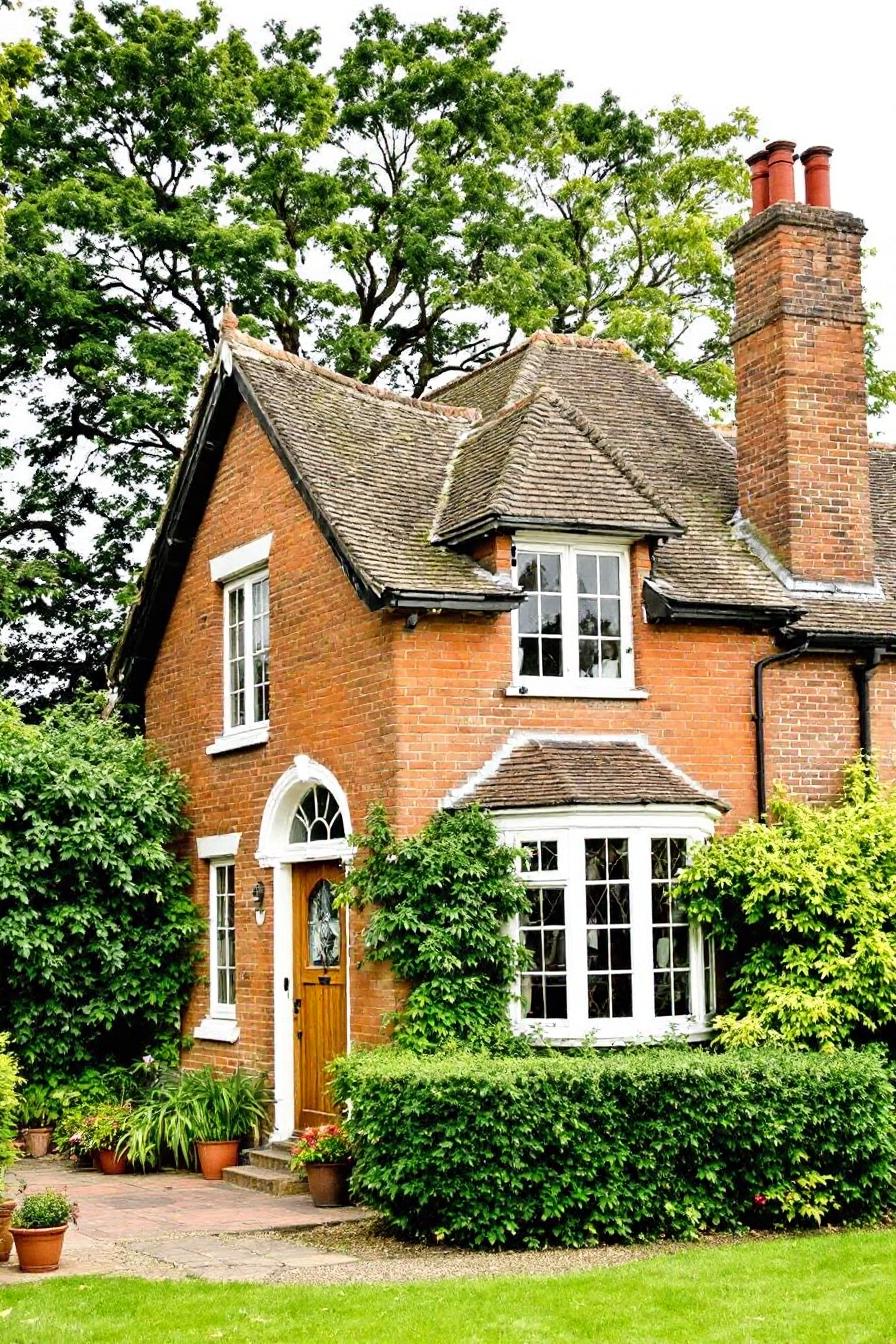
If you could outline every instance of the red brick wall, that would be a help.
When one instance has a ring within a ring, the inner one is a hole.
[[[254,858],[263,808],[271,789],[296,754],[305,753],[334,772],[349,795],[353,825],[359,826],[370,803],[377,798],[393,805],[394,712],[389,691],[392,676],[390,618],[370,613],[354,592],[251,414],[243,407],[231,435],[186,570],[147,693],[147,733],[164,755],[184,772],[191,795],[195,834],[243,833],[236,865],[237,911],[237,1013],[242,1037],[236,1047],[196,1041],[191,1057],[198,1061],[269,1068],[273,1026],[271,972],[274,926],[270,899],[265,924],[257,926],[251,906],[251,887],[261,878],[271,894],[271,873],[257,868]],[[211,757],[205,751],[222,728],[222,608],[220,588],[209,577],[209,559],[270,531],[275,533],[269,562],[271,603],[271,727],[268,745]],[[379,1034],[382,1014],[394,1007],[394,988],[386,970],[375,966],[353,977],[354,1005],[353,1036],[371,1040]],[[208,1011],[208,980],[198,986],[184,1024],[187,1035]],[[195,859],[197,901],[207,910],[207,865]],[[353,918],[353,962],[359,959],[357,918]]]
[[[806,206],[778,205],[753,218],[730,241],[735,263],[737,321],[733,336],[737,391],[738,474],[741,511],[795,575],[818,579],[872,581],[873,565],[864,364],[860,250],[863,226],[850,215]]]
[[[633,551],[632,582],[637,684],[649,693],[643,701],[507,698],[512,658],[509,616],[422,615],[414,631],[395,613],[371,613],[357,597],[252,417],[243,409],[230,438],[148,689],[147,728],[156,745],[187,776],[195,834],[242,833],[237,869],[238,1046],[195,1043],[193,1059],[271,1069],[273,910],[258,928],[250,904],[254,881],[271,879],[254,864],[260,819],[269,791],[296,754],[304,752],[333,771],[348,794],[353,824],[360,827],[371,801],[383,800],[402,832],[420,826],[442,797],[486,761],[512,730],[642,732],[677,765],[733,805],[722,826],[729,829],[756,810],[752,670],[755,659],[773,650],[769,639],[733,628],[649,626],[642,619],[639,594],[649,563],[646,545]],[[209,758],[205,749],[221,730],[221,591],[209,578],[209,558],[271,531],[271,732],[267,746]],[[855,688],[845,660],[806,658],[768,673],[768,774],[814,800],[832,796],[840,767],[858,746]],[[359,970],[361,920],[352,915],[352,1038],[377,1040],[384,1013],[395,1007],[396,987],[382,966]],[[886,768],[896,768],[896,676],[885,666],[871,684],[874,722]],[[207,1013],[208,988],[201,984],[186,1017],[187,1032]],[[207,870],[193,850],[199,903],[207,909]],[[502,569],[510,563],[506,538],[492,547],[493,563]]]

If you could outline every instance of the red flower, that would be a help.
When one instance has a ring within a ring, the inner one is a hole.
[[[762,1194],[756,1194],[753,1198],[754,1205],[761,1207],[767,1203],[767,1197]]]

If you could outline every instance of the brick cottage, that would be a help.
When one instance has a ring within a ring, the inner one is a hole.
[[[370,803],[382,800],[400,833],[419,827],[434,809],[480,801],[525,853],[533,906],[519,933],[535,954],[513,1011],[519,1023],[566,1042],[590,1034],[609,1043],[673,1028],[705,1036],[716,993],[712,946],[681,919],[667,892],[690,844],[763,813],[771,780],[818,802],[835,794],[843,762],[864,747],[892,774],[896,754],[896,454],[869,446],[866,424],[860,253],[863,223],[828,203],[828,149],[804,152],[806,204],[795,202],[793,144],[777,141],[752,159],[753,215],[729,240],[736,278],[737,438],[709,427],[622,343],[540,333],[422,402],[358,383],[247,337],[229,312],[113,672],[122,698],[143,704],[148,738],[185,777],[192,797],[196,899],[209,914],[208,965],[185,1018],[194,1061],[268,1070],[276,1087],[276,1135],[328,1114],[324,1065],[351,1043],[377,1041],[399,991],[387,968],[363,963],[360,917],[334,913],[329,899]]]

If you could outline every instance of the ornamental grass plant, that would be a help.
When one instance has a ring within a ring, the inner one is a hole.
[[[137,1167],[154,1167],[167,1160],[185,1168],[193,1165],[193,1147],[196,1142],[219,1141],[248,1138],[256,1143],[268,1122],[271,1094],[265,1075],[238,1070],[219,1078],[210,1067],[196,1070],[173,1071],[161,1078],[147,1097],[132,1109],[123,1130],[118,1149]]]

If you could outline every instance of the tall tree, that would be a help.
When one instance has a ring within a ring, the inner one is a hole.
[[[78,0],[67,25],[42,10],[36,35],[43,53],[30,86],[9,108],[0,143],[8,247],[0,264],[0,379],[8,421],[2,450],[11,473],[0,519],[1,683],[26,702],[64,693],[79,678],[100,684],[104,660],[132,589],[134,549],[152,526],[182,442],[191,399],[216,338],[216,317],[228,297],[253,331],[367,381],[382,380],[419,394],[445,372],[473,367],[537,326],[623,335],[646,357],[721,403],[731,394],[725,340],[731,305],[730,279],[721,242],[746,195],[741,139],[753,126],[745,111],[716,126],[683,105],[644,118],[625,112],[609,93],[596,108],[560,102],[563,78],[498,68],[504,25],[497,11],[406,25],[381,5],[359,15],[348,49],[329,76],[318,70],[318,33],[274,23],[257,50],[240,30],[222,30],[214,3],[201,0],[194,17],[141,0],[102,0],[96,13]]]

